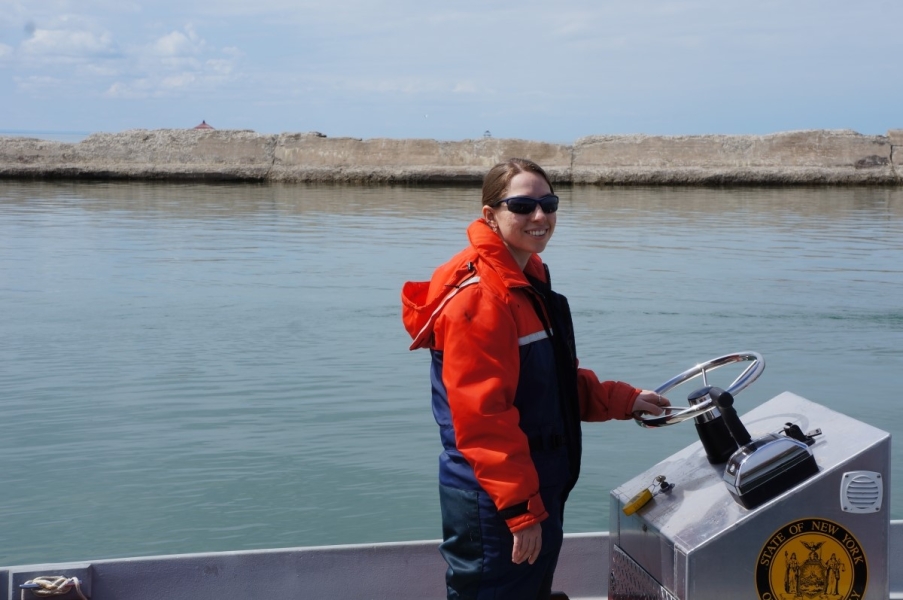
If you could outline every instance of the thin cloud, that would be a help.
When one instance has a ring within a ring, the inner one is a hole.
[[[153,96],[154,88],[149,81],[142,79],[134,79],[127,83],[121,82],[114,82],[103,94],[104,97],[115,99],[143,99]]]
[[[120,69],[109,61],[107,63],[101,64],[93,63],[77,65],[76,70],[76,74],[80,77],[95,79],[114,77],[120,73]]]
[[[235,65],[234,61],[226,59],[210,59],[205,62],[205,65],[209,72],[224,76],[227,76],[233,73]]]
[[[31,93],[46,93],[56,88],[61,84],[62,80],[58,78],[46,76],[30,76],[25,78],[19,77],[14,78],[17,88],[20,90]]]
[[[195,73],[180,73],[180,74],[168,76],[163,78],[160,83],[161,87],[168,90],[181,89],[196,85],[198,82],[198,75]]]
[[[177,31],[163,36],[144,46],[135,48],[131,61],[136,67],[128,72],[134,74],[127,78],[122,77],[108,86],[104,93],[106,97],[123,99],[166,98],[207,93],[240,80],[242,76],[237,67],[241,60],[242,53],[237,49],[231,47],[221,51],[212,50],[193,28],[187,27],[185,32]]]
[[[21,54],[28,62],[63,61],[72,63],[86,61],[99,58],[118,57],[121,53],[109,32],[102,32],[98,33],[86,30],[44,29],[35,28],[33,35],[20,45]]]
[[[474,94],[479,93],[479,86],[471,81],[463,81],[455,84],[452,90],[453,93],[460,94]]]
[[[206,43],[197,33],[192,25],[187,25],[183,31],[173,31],[157,39],[150,47],[154,53],[164,56],[195,56],[202,53],[205,49]]]

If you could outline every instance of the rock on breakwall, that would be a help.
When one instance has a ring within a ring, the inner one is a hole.
[[[513,139],[483,138],[475,140],[385,139],[330,138],[318,133],[259,134],[243,130],[184,130],[166,129],[94,134],[77,144],[0,136],[0,178],[31,178],[319,182],[342,183],[478,183],[491,166],[512,156],[530,158],[544,166],[555,183],[618,185],[903,185],[903,130],[890,130],[886,136],[862,135],[852,131],[797,131],[763,135],[710,135],[688,136],[607,135],[584,137],[569,145]]]

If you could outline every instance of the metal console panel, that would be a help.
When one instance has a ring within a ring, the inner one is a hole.
[[[890,489],[890,434],[788,392],[784,392],[741,417],[753,439],[781,431],[787,422],[797,424],[805,432],[819,427],[823,432],[811,447],[819,471],[789,490],[751,509],[745,508],[732,497],[722,478],[724,465],[710,465],[700,443],[694,443],[612,491],[610,522],[611,555],[622,551],[679,600],[719,600],[729,597],[769,600],[812,598],[883,600],[888,599],[889,503],[882,500]],[[629,500],[661,474],[676,487],[669,494],[659,494],[629,517],[621,511]]]

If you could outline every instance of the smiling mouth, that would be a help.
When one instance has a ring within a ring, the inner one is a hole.
[[[543,230],[539,230],[527,231],[526,233],[531,236],[534,237],[542,237],[546,235],[548,233],[548,229],[541,229]]]

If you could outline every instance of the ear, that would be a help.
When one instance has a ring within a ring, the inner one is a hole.
[[[498,227],[495,216],[495,212],[491,207],[484,205],[482,208],[482,214],[484,221],[494,230],[492,231],[497,231]]]

